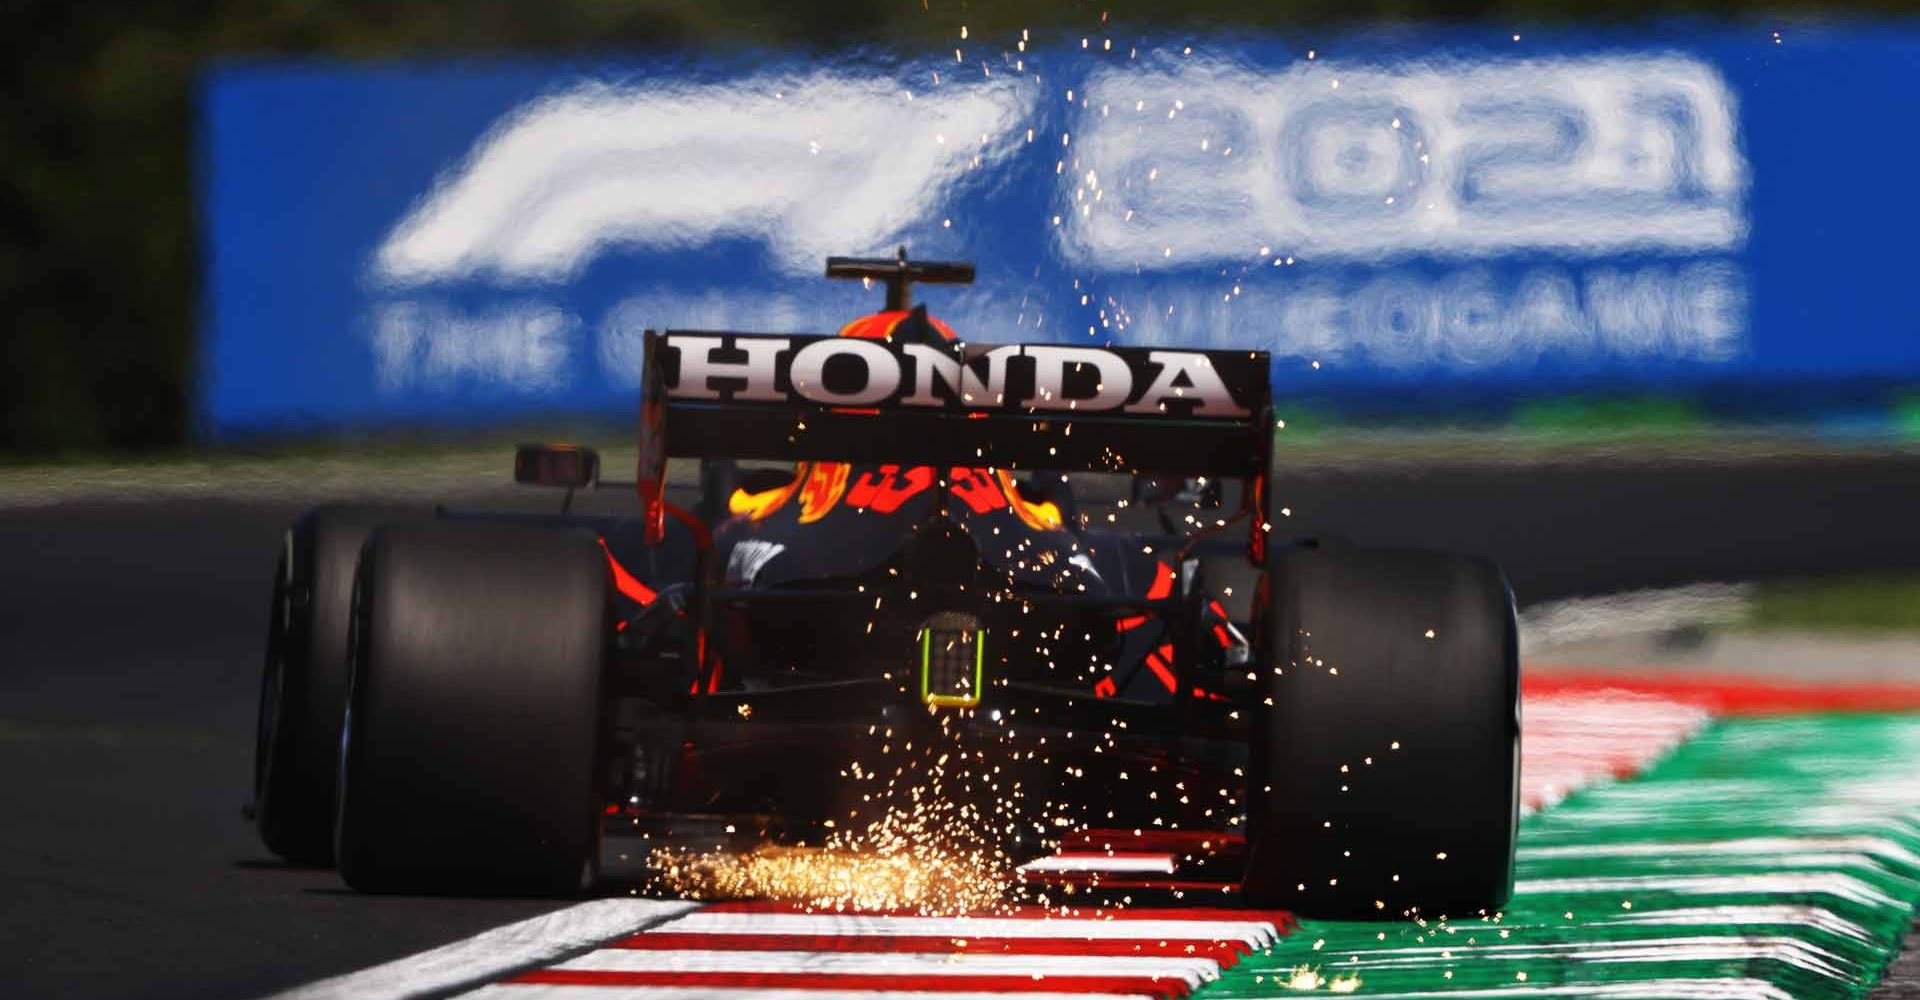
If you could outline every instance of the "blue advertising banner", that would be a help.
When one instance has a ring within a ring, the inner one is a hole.
[[[1317,48],[1286,39],[1090,40],[1058,49],[975,39],[924,59],[552,62],[345,65],[272,62],[225,66],[203,86],[208,273],[201,408],[212,433],[401,422],[484,424],[549,413],[629,415],[637,399],[642,332],[651,327],[828,332],[879,306],[879,292],[821,278],[826,255],[884,255],[903,244],[915,258],[975,260],[977,284],[921,294],[965,339],[1261,348],[1273,352],[1278,395],[1390,408],[1577,391],[1703,391],[1784,401],[1823,386],[1920,384],[1920,283],[1913,278],[1914,81],[1920,78],[1920,28],[1902,23],[1774,31],[1678,26],[1647,32],[1524,36],[1439,28],[1346,36]]]

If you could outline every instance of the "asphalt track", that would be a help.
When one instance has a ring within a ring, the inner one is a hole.
[[[8,792],[0,834],[0,997],[250,997],[377,963],[557,908],[558,901],[367,898],[346,893],[330,873],[283,868],[265,856],[239,815],[247,793],[267,584],[279,531],[301,504],[282,499],[140,501],[129,498],[0,510],[0,785]],[[1920,534],[1910,526],[1920,488],[1920,457],[1603,465],[1505,464],[1315,470],[1281,479],[1277,497],[1299,530],[1338,532],[1363,542],[1424,544],[1484,552],[1504,561],[1523,602],[1705,580],[1738,580],[1828,572],[1920,569]]]

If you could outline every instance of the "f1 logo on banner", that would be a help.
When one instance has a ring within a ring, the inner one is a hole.
[[[1786,376],[1808,361],[1885,375],[1886,344],[1869,319],[1903,313],[1904,285],[1833,303],[1808,271],[1842,262],[1800,262],[1793,282],[1767,283],[1756,231],[1783,239],[1831,225],[1788,194],[1807,135],[1841,128],[1817,85],[1763,88],[1746,39],[1708,34],[1656,49],[1562,38],[1515,53],[1430,39],[1356,42],[1335,59],[1269,41],[1136,47],[1126,52],[975,52],[875,71],[801,66],[736,74],[705,66],[446,68],[413,72],[228,70],[209,85],[213,267],[208,412],[214,427],[238,429],[297,420],[497,419],[517,413],[630,411],[645,328],[828,332],[871,306],[869,296],[816,278],[824,256],[910,246],[914,255],[976,259],[979,283],[931,303],[967,339],[1270,350],[1280,392],[1395,393],[1404,386],[1665,385]],[[1755,289],[1765,286],[1864,339],[1819,345],[1756,312]],[[1856,64],[1897,75],[1897,50],[1849,40]],[[299,244],[304,269],[265,266],[262,249]],[[1792,121],[1802,134],[1743,133],[1742,121]],[[1920,347],[1896,351],[1894,369],[1920,372]],[[274,230],[256,209],[295,190],[280,206]],[[1754,187],[1777,163],[1783,185]],[[1847,123],[1865,118],[1856,86]]]

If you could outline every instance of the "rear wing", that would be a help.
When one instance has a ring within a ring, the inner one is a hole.
[[[1245,479],[1256,561],[1264,558],[1265,505],[1273,423],[1267,352],[1027,344],[912,343],[847,337],[683,331],[646,332],[637,481],[650,539],[663,536],[665,467],[669,457],[713,457],[1109,472]]]

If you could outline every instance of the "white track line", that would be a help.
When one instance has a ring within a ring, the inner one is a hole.
[[[1219,964],[1209,959],[1124,956],[966,954],[950,952],[856,953],[793,951],[642,951],[603,948],[555,965],[553,969],[630,972],[765,972],[832,975],[888,974],[935,977],[959,975],[1000,975],[1071,978],[1154,977],[1179,980],[1194,988],[1219,976]]]
[[[1906,903],[1885,894],[1865,881],[1840,873],[1815,872],[1770,872],[1750,874],[1716,875],[1674,875],[1608,876],[1588,878],[1555,878],[1517,881],[1514,894],[1556,894],[1593,893],[1630,895],[1636,891],[1690,895],[1731,896],[1740,895],[1796,897],[1821,896],[1875,908],[1906,910]]]
[[[1863,944],[1870,944],[1876,939],[1868,930],[1821,907],[1789,903],[1716,906],[1649,911],[1624,911],[1601,920],[1596,924],[1635,926],[1707,927],[1743,926],[1748,927],[1792,927],[1819,931]]]
[[[1108,940],[1179,940],[1238,941],[1255,950],[1275,942],[1279,930],[1269,921],[1178,920],[1174,919],[1091,919],[1049,918],[874,916],[769,912],[694,912],[658,929],[662,931],[723,934],[791,934],[837,936],[946,935],[963,938],[1078,938]]]
[[[578,950],[640,931],[651,923],[676,917],[698,907],[698,903],[639,899],[594,900],[531,919],[496,928],[458,942],[349,974],[315,982],[275,995],[271,1000],[395,1000],[479,985],[525,967],[556,961]],[[610,994],[601,994],[602,1000],[614,1000]]]
[[[1813,944],[1788,936],[1748,937],[1704,936],[1598,942],[1589,940],[1512,944],[1481,944],[1472,953],[1479,958],[1519,962],[1558,960],[1569,966],[1679,962],[1751,963],[1772,960],[1806,973],[1842,982],[1855,982],[1860,971],[1849,959]],[[1362,974],[1379,968],[1458,968],[1452,947],[1429,946],[1387,949],[1361,954],[1338,969]]]
[[[834,994],[822,990],[725,987],[625,987],[590,985],[498,984],[460,995],[459,1000],[821,1000]],[[972,991],[971,992],[913,991],[860,991],[858,1000],[1006,1000],[1010,997],[1020,1000],[1141,1000],[1141,993],[1024,992],[1016,994]]]
[[[1771,857],[1815,851],[1859,852],[1902,865],[1920,868],[1920,857],[1891,838],[1864,835],[1810,836],[1772,836],[1693,841],[1645,841],[1590,844],[1523,846],[1516,851],[1520,858],[1667,857],[1705,855],[1732,857],[1758,855]]]

